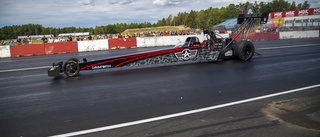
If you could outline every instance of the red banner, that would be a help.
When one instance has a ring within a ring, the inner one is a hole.
[[[276,18],[291,17],[303,16],[316,15],[320,15],[320,8],[309,8],[309,9],[293,10],[289,11],[277,12],[273,12],[269,13],[269,18]]]

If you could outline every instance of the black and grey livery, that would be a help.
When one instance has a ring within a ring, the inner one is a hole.
[[[240,40],[238,42],[231,38],[223,38],[216,34],[210,30],[205,30],[204,33],[207,36],[207,40],[204,40],[201,44],[197,37],[189,37],[182,43],[180,43],[175,46],[171,48],[164,49],[153,51],[120,56],[108,58],[100,60],[92,61],[88,61],[84,58],[82,62],[74,58],[67,60],[64,64],[63,62],[55,63],[53,65],[48,71],[48,76],[52,77],[59,76],[63,72],[69,77],[73,77],[78,76],[80,71],[89,70],[101,69],[114,68],[125,67],[138,66],[158,64],[165,64],[189,61],[221,61],[226,58],[235,58],[243,61],[247,61],[251,59],[255,52],[255,49],[253,43],[245,39]],[[266,22],[268,16],[265,17],[266,14],[258,14],[254,15],[239,15],[238,20],[241,25],[237,28],[239,33],[245,34],[258,22],[262,23]],[[240,34],[236,36],[237,38]]]

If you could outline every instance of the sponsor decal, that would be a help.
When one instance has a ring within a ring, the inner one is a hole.
[[[100,69],[111,68],[113,66],[109,65],[102,65],[100,66],[92,66],[92,69]]]
[[[309,9],[304,9],[306,10],[301,10],[298,12],[299,16],[302,16],[309,15],[308,10]]]
[[[320,8],[315,8],[314,11],[314,15],[319,15],[320,13]]]
[[[233,55],[233,51],[231,50],[227,50],[229,51],[225,52],[225,56],[232,56]]]
[[[186,48],[186,49],[183,50],[183,51],[175,53],[175,56],[180,60],[189,60],[195,58],[197,54],[197,50],[191,50]]]
[[[286,13],[286,17],[293,17],[294,15],[294,11],[287,11]]]
[[[277,12],[275,13],[274,14],[274,18],[282,18],[282,12]]]

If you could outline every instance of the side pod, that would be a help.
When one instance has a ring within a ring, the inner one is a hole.
[[[49,69],[48,70],[48,76],[51,77],[56,77],[61,75],[59,74],[63,71],[62,68],[63,62],[59,62],[57,63],[53,63],[52,67]]]

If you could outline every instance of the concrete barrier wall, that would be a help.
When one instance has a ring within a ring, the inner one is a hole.
[[[119,38],[115,39],[109,39],[108,41],[109,49],[117,49],[132,48],[136,48],[137,46],[137,42],[136,38]]]
[[[295,37],[294,32],[280,32],[279,35],[280,39],[293,39]]]
[[[147,47],[164,46],[172,46],[177,44],[181,42],[183,42],[188,38],[186,37],[191,37],[193,36],[198,37],[200,42],[201,42],[205,39],[204,35],[185,35],[181,36],[170,36],[152,37],[137,37],[137,47]]]
[[[78,52],[92,51],[107,50],[109,49],[108,46],[109,48],[108,44],[108,40],[106,39],[104,40],[96,40],[82,41],[78,41],[77,45],[78,47]]]
[[[78,46],[77,42],[60,42],[58,43],[46,43],[45,46],[45,54],[52,54],[63,53],[78,52]]]
[[[280,32],[280,39],[289,39],[304,38],[314,38],[319,37],[319,30],[313,30],[309,31],[300,31],[284,32]]]
[[[137,47],[151,47],[162,46],[164,45],[164,41],[163,37],[139,37],[135,38],[137,39]]]
[[[252,33],[248,35],[248,39],[252,41],[268,40],[279,40],[279,33],[273,32],[267,32],[265,33]],[[241,34],[234,40],[239,41],[240,41],[240,40],[242,36],[241,35],[243,34]],[[233,38],[238,34],[233,34],[231,35],[229,36]]]
[[[87,41],[69,42],[54,43],[38,44],[31,44],[11,46],[0,46],[0,58],[11,57],[37,55],[52,54],[61,53],[78,52],[95,51],[113,49],[131,48],[142,47],[168,46],[172,45],[172,46],[185,41],[187,37],[195,36],[198,37],[200,42],[206,40],[206,36],[202,34],[203,35],[193,35],[173,36],[151,37],[124,38],[116,39],[92,40]],[[253,33],[249,35],[249,39],[253,41],[262,40],[273,40],[284,39],[307,38],[314,38],[320,36],[319,30],[314,30],[312,31],[301,31],[283,32],[277,33],[273,32],[263,33]],[[221,36],[227,38],[229,34],[224,34]],[[240,41],[240,36],[236,40]],[[234,34],[229,37],[233,37],[236,35]]]
[[[0,58],[9,57],[11,57],[10,50],[10,46],[8,45],[4,46],[0,46]]]
[[[24,45],[20,45],[14,46],[10,46],[10,49],[11,57],[25,56],[38,55],[44,55],[45,53],[45,45],[43,44],[28,44]]]

